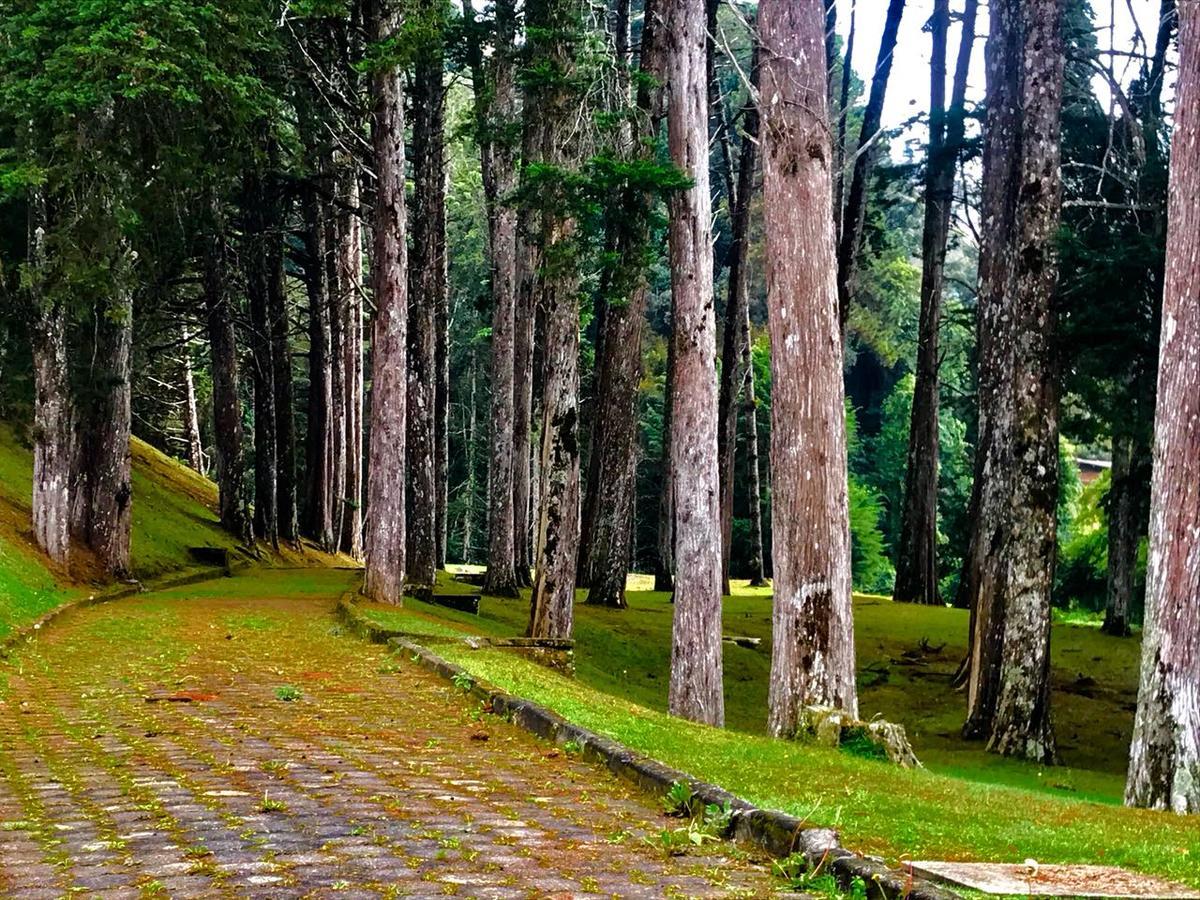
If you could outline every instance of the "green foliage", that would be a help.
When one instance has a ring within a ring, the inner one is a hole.
[[[276,699],[285,702],[291,702],[296,701],[302,698],[302,693],[299,689],[292,685],[282,685],[276,689],[275,694]]]

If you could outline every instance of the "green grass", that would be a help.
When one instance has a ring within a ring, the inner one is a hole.
[[[102,589],[106,582],[88,551],[73,546],[70,570],[54,567],[33,543],[30,506],[33,454],[26,438],[12,425],[0,421],[0,638],[72,598]],[[131,445],[133,464],[133,514],[132,563],[135,576],[144,580],[195,566],[188,549],[195,546],[234,548],[237,541],[220,528],[215,510],[218,497],[214,483],[135,438]],[[327,565],[333,562],[348,562],[308,550],[286,549],[280,553],[265,553],[263,564]]]
[[[704,779],[715,781],[761,805],[784,809],[816,824],[838,826],[851,846],[897,859],[938,857],[1017,861],[1110,863],[1168,876],[1200,887],[1200,820],[1120,807],[1136,683],[1138,641],[1112,638],[1087,625],[1056,624],[1053,636],[1055,718],[1067,767],[1043,767],[1000,758],[958,737],[965,701],[949,684],[965,647],[966,614],[958,610],[900,605],[881,597],[856,597],[856,632],[863,718],[878,714],[905,725],[927,770],[911,772],[853,754],[766,738],[764,731],[770,631],[770,590],[734,586],[738,593],[725,601],[725,634],[763,638],[758,649],[724,645],[727,730],[717,730],[682,722],[665,715],[672,608],[666,595],[631,590],[628,611],[576,607],[576,678],[569,679],[501,650],[472,650],[460,643],[437,641],[437,651],[479,677],[554,708],[568,718]],[[410,600],[403,609],[368,606],[369,615],[381,624],[440,639],[448,632],[511,635],[522,633],[528,617],[528,602],[484,597],[478,617]]]

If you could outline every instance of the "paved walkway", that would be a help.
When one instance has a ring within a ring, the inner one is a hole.
[[[71,613],[0,667],[0,895],[34,899],[87,890],[106,897],[225,896],[693,897],[770,895],[774,886],[769,873],[726,843],[687,856],[670,856],[654,846],[662,829],[678,825],[603,771],[574,760],[478,709],[458,690],[379,648],[340,635],[330,613],[345,572],[257,574]]]

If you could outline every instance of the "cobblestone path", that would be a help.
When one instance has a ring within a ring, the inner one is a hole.
[[[654,845],[661,830],[679,824],[658,815],[653,799],[638,795],[600,769],[579,762],[489,715],[453,687],[381,649],[339,634],[330,612],[346,572],[261,572],[71,613],[0,666],[0,896],[53,898],[86,890],[105,897],[212,896],[694,897],[771,895],[773,883],[765,868],[726,843],[709,844],[692,855],[669,856]]]

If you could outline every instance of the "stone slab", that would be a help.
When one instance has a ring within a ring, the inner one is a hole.
[[[911,863],[911,872],[952,884],[977,890],[987,894],[1091,898],[1135,897],[1157,900],[1200,900],[1200,891],[1158,878],[1114,867],[1091,865],[1009,864],[968,862],[918,861]]]

